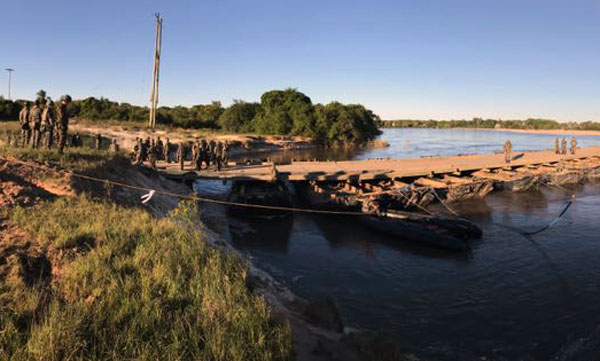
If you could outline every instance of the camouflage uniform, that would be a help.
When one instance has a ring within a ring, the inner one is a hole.
[[[150,163],[151,167],[155,170],[157,169],[156,165],[157,157],[157,150],[155,141],[153,139],[149,148],[148,149],[148,160]]]
[[[158,136],[156,145],[157,151],[157,159],[161,160],[165,158],[163,158],[164,152],[164,146],[162,141],[160,137],[159,138]]]
[[[166,138],[166,141],[163,148],[164,155],[164,159],[165,159],[167,163],[171,163],[169,155],[170,151],[170,142],[169,138]]]
[[[577,142],[574,136],[573,138],[572,136],[571,141],[571,154],[574,155],[576,154]]]
[[[220,141],[216,143],[213,149],[214,159],[215,164],[216,166],[216,170],[219,171],[221,170],[221,162],[222,148],[222,144]]]
[[[226,141],[225,141],[222,146],[221,157],[221,161],[223,166],[227,166],[228,160],[228,155],[229,143]]]
[[[137,142],[135,148],[134,146],[135,156],[135,164],[141,164],[143,161],[143,149],[144,147],[140,138],[137,138]]]
[[[142,156],[143,156],[142,160],[145,161],[147,160],[148,156],[148,151],[151,144],[150,137],[147,137],[145,141],[142,144]]]
[[[512,158],[512,149],[513,151],[512,142],[509,140],[507,140],[504,145],[503,148],[504,153],[505,157],[505,163],[509,164],[511,162]]]
[[[566,155],[567,153],[567,141],[564,135],[561,141],[561,154]]]
[[[191,148],[192,156],[192,165],[194,165],[195,170],[196,168],[195,164],[197,164],[198,158],[198,145],[197,141],[193,143]]]
[[[41,131],[42,131],[44,135],[45,145],[49,150],[52,147],[54,138],[55,116],[54,113],[54,102],[50,101],[46,103],[46,104],[42,113],[42,121],[41,123],[42,127]]]
[[[206,168],[208,169],[210,164],[210,158],[209,147],[207,141],[204,139],[202,139],[201,142],[202,155],[201,166],[203,160],[206,164]],[[202,167],[203,166],[199,167],[202,168]]]
[[[39,102],[36,102],[29,112],[29,126],[32,133],[31,140],[30,144],[31,148],[37,148],[39,147],[41,132],[40,134],[41,126],[41,121],[42,111],[40,107]]]
[[[68,130],[68,113],[67,106],[71,99],[69,96],[63,96],[59,105],[57,109],[56,118],[56,122],[58,129],[58,148],[59,154],[62,154],[67,140]]]
[[[555,154],[560,154],[559,139],[557,136],[554,141],[554,150]]]
[[[24,106],[22,109],[19,114],[19,120],[21,127],[21,146],[25,148],[25,144],[28,144],[31,136],[31,130],[29,126],[29,106],[26,102]]]
[[[177,153],[177,161],[180,165],[180,169],[182,170],[184,169],[185,153],[185,148],[183,142],[180,142],[178,146]]]
[[[95,139],[95,149],[100,150],[102,145],[102,138],[101,134],[97,134],[96,138]]]

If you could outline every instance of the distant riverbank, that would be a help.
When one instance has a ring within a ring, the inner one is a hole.
[[[575,135],[600,136],[600,131],[596,130],[582,130],[560,129],[519,129],[497,128],[492,129],[482,128],[453,128],[455,129],[476,130],[497,131],[501,131],[519,133],[535,134],[558,135]]]

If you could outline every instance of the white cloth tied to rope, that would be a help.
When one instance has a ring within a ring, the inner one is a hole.
[[[140,203],[144,204],[151,200],[156,191],[154,190],[150,190],[148,193],[141,196],[142,202]]]

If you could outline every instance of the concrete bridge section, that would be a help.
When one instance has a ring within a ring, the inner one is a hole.
[[[504,154],[485,154],[443,157],[432,157],[393,159],[376,159],[353,161],[340,161],[296,162],[285,164],[262,163],[254,165],[231,164],[220,172],[209,170],[195,171],[187,161],[182,172],[178,164],[162,162],[158,163],[159,172],[168,177],[177,179],[190,180],[201,178],[214,179],[226,179],[242,181],[247,180],[257,180],[268,181],[276,179],[294,181],[362,181],[409,178],[470,173],[482,170],[507,169],[516,169],[525,167],[529,169],[546,167],[556,169],[553,165],[565,161],[572,163],[593,161],[600,162],[600,147],[586,147],[577,149],[576,155],[558,155],[551,151],[514,152],[512,156],[518,156],[508,165],[504,162]]]

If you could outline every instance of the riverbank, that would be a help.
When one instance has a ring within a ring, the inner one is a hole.
[[[224,215],[158,194],[148,203],[140,205],[139,197],[146,192],[118,187],[109,187],[75,177],[66,169],[74,169],[80,173],[127,183],[135,186],[186,194],[191,190],[184,185],[164,179],[144,167],[132,167],[123,156],[88,150],[68,150],[62,158],[51,151],[36,151],[4,148],[0,166],[2,179],[1,254],[6,261],[0,268],[0,277],[5,280],[0,315],[7,328],[0,331],[0,350],[16,359],[59,359],[66,354],[102,356],[103,350],[119,350],[118,358],[145,357],[160,359],[179,354],[182,359],[264,360],[361,360],[372,344],[321,325],[310,325],[305,310],[317,307],[295,296],[271,277],[241,257],[223,238],[199,221],[200,214],[211,215],[222,223],[228,222]],[[20,164],[20,160],[51,170]],[[22,319],[28,312],[36,317]],[[23,296],[30,301],[19,304]],[[25,321],[25,329],[18,325]]]

